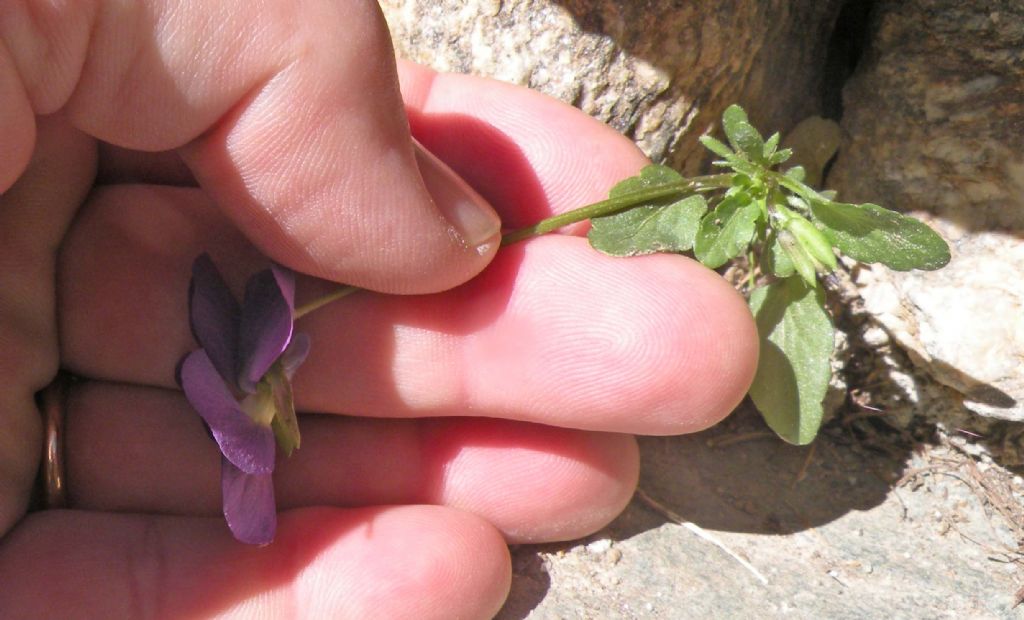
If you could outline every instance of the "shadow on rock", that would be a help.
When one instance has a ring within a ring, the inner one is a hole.
[[[771,534],[784,534],[805,530],[828,523],[852,511],[869,509],[883,503],[906,460],[891,454],[874,453],[856,447],[829,433],[822,433],[812,446],[792,446],[775,437],[748,403],[744,405],[725,423],[697,435],[641,439],[642,467],[640,486],[647,495],[684,519],[710,530]],[[663,514],[654,522],[631,510],[635,518],[617,521],[612,527],[616,536],[628,537],[667,521]]]
[[[556,544],[523,546],[513,549],[513,582],[509,599],[498,620],[519,620],[526,617],[547,595],[552,583],[544,555],[559,553],[589,542],[599,545],[602,538],[620,542],[675,521],[674,516],[712,532],[740,532],[773,535],[781,535],[812,530],[857,511],[867,511],[883,503],[902,474],[913,444],[886,438],[884,450],[871,449],[850,435],[850,430],[835,423],[822,432],[812,445],[800,447],[787,444],[772,434],[749,402],[745,402],[728,420],[704,432],[685,436],[640,438],[642,464],[640,490],[661,505],[654,508],[636,497],[621,515],[606,528],[587,540]]]
[[[513,578],[509,597],[495,620],[520,620],[527,617],[540,603],[546,597],[551,585],[551,579],[544,566],[544,562],[539,553],[540,548],[536,546],[521,546],[512,549]]]

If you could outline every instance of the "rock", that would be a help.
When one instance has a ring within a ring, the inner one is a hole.
[[[792,150],[792,156],[784,163],[785,167],[801,166],[805,171],[804,182],[813,187],[819,187],[822,180],[824,171],[840,145],[842,134],[841,127],[835,121],[817,116],[811,116],[801,121],[786,134],[781,145]]]
[[[533,88],[573,104],[632,138],[656,161],[666,161],[687,174],[696,174],[709,158],[696,137],[715,126],[726,106],[741,102],[757,127],[786,130],[799,120],[818,112],[824,70],[821,62],[842,0],[728,0],[717,2],[602,0],[381,0],[399,54],[441,70],[486,75]]]
[[[956,259],[941,272],[918,272],[897,275],[880,269],[865,269],[857,280],[868,310],[886,326],[919,366],[925,369],[938,381],[957,390],[964,398],[963,405],[984,416],[1020,421],[1024,420],[1024,374],[1022,367],[1024,346],[1024,294],[1018,280],[1024,265],[1024,244],[1010,237],[986,233],[972,235],[958,243]]]
[[[1021,485],[1007,472],[977,469],[957,451],[947,448],[926,448],[912,442],[883,451],[867,451],[851,445],[840,432],[819,437],[815,448],[790,446],[770,437],[730,443],[724,440],[746,437],[764,428],[753,411],[743,410],[723,424],[697,435],[640,439],[643,461],[640,488],[675,515],[666,514],[637,499],[596,538],[563,545],[525,546],[514,549],[511,597],[497,620],[735,618],[857,619],[864,618],[1016,618],[1014,595],[1020,586],[1020,570],[1007,560],[1017,551],[1016,527],[990,508],[989,500],[963,481],[976,475],[1019,505]],[[590,545],[609,538],[620,555],[614,564],[590,550]],[[679,517],[698,527],[721,547],[674,520]],[[751,569],[768,579],[765,585]],[[950,475],[931,475],[936,469]]]
[[[898,273],[882,268],[863,268],[856,280],[868,310],[928,374],[961,394],[964,406],[984,416],[1024,422],[1024,291],[1019,274],[1024,273],[1024,62],[1024,6],[1016,0],[964,3],[953,0],[889,0],[877,3],[870,45],[859,69],[845,90],[842,124],[846,137],[827,183],[847,201],[874,202],[924,217],[949,240],[954,260],[941,271]]]

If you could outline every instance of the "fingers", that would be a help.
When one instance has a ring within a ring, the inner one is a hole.
[[[398,68],[411,126],[418,140],[488,199],[500,214],[507,229],[525,226],[549,216],[606,198],[609,187],[620,179],[634,174],[650,160],[617,132],[561,102],[521,87],[471,75],[439,74],[424,66],[399,60]],[[100,175],[105,183],[126,182],[180,185],[195,184],[176,153],[141,153],[101,144]],[[567,230],[580,231],[578,226]]]
[[[223,1],[185,4],[154,0],[134,3],[113,2],[71,3],[55,8],[44,2],[17,3],[0,11],[0,35],[10,57],[0,56],[0,127],[32,127],[33,115],[63,108],[76,125],[92,135],[122,147],[149,151],[179,148],[201,184],[266,255],[303,272],[388,292],[422,292],[449,288],[475,275],[494,254],[500,222],[491,208],[437,160],[415,150],[409,138],[387,29],[377,4],[368,0],[244,3]],[[0,162],[0,182],[16,175],[29,137],[16,132],[15,150]]]
[[[349,510],[310,509],[281,514],[276,542],[262,549],[237,543],[220,520],[58,511],[35,513],[0,544],[0,580],[4,585],[0,614],[4,618],[255,617],[334,618],[492,618],[507,595],[511,575],[508,552],[500,536],[482,520],[452,508],[414,506]]]
[[[458,289],[435,295],[412,297],[356,294],[300,320],[297,328],[310,334],[315,346],[296,378],[297,401],[302,410],[375,416],[426,416],[471,415],[508,418],[602,431],[666,434],[699,430],[725,416],[744,394],[756,365],[757,339],[745,302],[719,277],[691,260],[670,255],[619,260],[592,251],[581,238],[555,236],[504,249],[485,273]],[[202,199],[198,191],[185,188],[112,188],[98,194],[82,213],[62,255],[62,360],[78,373],[108,380],[172,386],[175,364],[194,344],[188,329],[185,299],[191,261],[208,248],[237,291],[261,260]]]
[[[0,135],[4,136],[4,148],[0,150],[0,193],[5,192],[23,172],[30,159],[36,138],[32,107],[21,83],[13,59],[5,47],[0,44]]]
[[[54,287],[57,246],[92,181],[95,163],[95,144],[56,116],[40,119],[35,152],[20,179],[0,197],[0,362],[0,426],[4,429],[0,434],[0,536],[18,519],[25,508],[37,472],[42,443],[39,414],[33,394],[44,387],[56,373],[58,362],[55,291]]]
[[[145,153],[129,150],[106,143],[100,142],[98,146],[98,156],[97,185],[126,184],[146,184],[180,186],[198,186],[192,174],[176,151],[166,151],[151,153]]]
[[[289,458],[280,458],[274,478],[279,509],[318,505],[365,506],[388,504],[442,504],[472,512],[496,526],[510,542],[545,542],[578,538],[605,526],[628,502],[637,481],[639,459],[634,439],[625,435],[595,433],[488,419],[374,420],[328,416],[302,416],[302,447]],[[96,383],[77,388],[70,402],[67,418],[68,485],[73,507],[97,510],[215,516],[221,514],[220,457],[198,418],[177,391]]]
[[[529,226],[547,217],[608,198],[608,190],[615,182],[637,173],[649,161],[635,146],[616,131],[564,103],[525,88],[477,76],[439,73],[411,62],[399,61],[399,75],[410,123],[417,138],[482,193],[499,212],[507,229]],[[580,225],[567,229],[578,233]]]
[[[553,236],[504,250],[480,277],[454,291],[406,300],[368,295],[354,296],[310,316],[300,326],[317,342],[295,384],[305,410],[388,416],[484,415],[594,430],[643,434],[673,434],[698,431],[720,420],[742,399],[755,369],[757,345],[744,301],[722,280],[693,261],[678,256],[653,256],[624,260],[595,253],[582,238]]]

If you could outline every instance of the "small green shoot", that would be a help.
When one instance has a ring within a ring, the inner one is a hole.
[[[761,356],[750,396],[770,427],[783,439],[794,444],[807,444],[817,435],[823,416],[823,402],[831,375],[834,328],[826,307],[821,278],[837,268],[837,252],[864,263],[879,263],[895,270],[940,269],[951,259],[947,243],[923,222],[873,204],[851,204],[834,201],[834,192],[818,192],[805,181],[807,174],[801,165],[779,170],[793,152],[779,147],[778,133],[766,139],[751,125],[744,110],[735,104],[724,112],[722,125],[727,142],[703,135],[701,143],[721,159],[713,163],[725,173],[687,179],[666,166],[650,165],[637,176],[623,180],[612,189],[608,200],[552,218],[506,236],[507,244],[586,218],[593,220],[589,238],[592,247],[613,256],[630,256],[661,252],[690,252],[705,265],[715,269],[740,256],[750,256],[751,280],[761,283],[750,292],[750,304],[761,338]]]

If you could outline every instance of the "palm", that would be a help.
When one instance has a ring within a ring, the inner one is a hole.
[[[219,453],[174,383],[175,365],[195,344],[188,329],[186,291],[192,259],[207,250],[236,287],[271,255],[293,268],[394,292],[443,290],[482,269],[490,258],[454,244],[428,200],[418,216],[402,196],[423,197],[417,174],[387,172],[388,154],[411,153],[403,128],[371,92],[362,115],[347,116],[338,136],[364,135],[367,146],[343,166],[336,161],[350,144],[324,129],[313,142],[287,143],[306,129],[284,132],[285,154],[264,148],[265,127],[229,116],[237,100],[191,101],[177,125],[164,119],[152,131],[182,131],[146,141],[149,127],[137,121],[128,132],[116,113],[102,108],[105,93],[81,86],[66,115],[94,135],[149,150],[179,146],[181,157],[102,148],[98,158],[102,184],[96,186],[96,143],[57,116],[38,119],[34,162],[0,201],[0,361],[1,397],[0,473],[0,617],[247,614],[256,606],[265,614],[304,613],[314,617],[488,617],[501,604],[510,574],[505,543],[571,539],[603,526],[628,501],[638,472],[634,433],[685,433],[712,424],[740,399],[753,371],[757,340],[746,307],[717,276],[678,256],[619,260],[595,254],[576,236],[553,236],[500,252],[482,275],[457,288],[426,296],[355,295],[299,321],[314,346],[294,385],[303,429],[303,446],[274,472],[281,518],[275,543],[256,549],[235,542],[220,518]],[[630,143],[575,111],[527,91],[471,78],[439,76],[413,65],[401,65],[402,86],[414,134],[486,195],[509,227],[600,199],[613,183],[645,163]],[[72,510],[24,513],[39,458],[40,430],[33,394],[51,380],[59,364],[80,376],[66,408],[67,467]],[[323,290],[324,282],[309,277],[299,281],[299,300]],[[122,92],[144,91],[149,75],[142,71]],[[224,125],[203,132],[185,112]],[[384,60],[379,68],[357,65],[374,79],[392,69]],[[373,13],[374,3],[351,3]],[[576,143],[590,145],[580,160]]]

